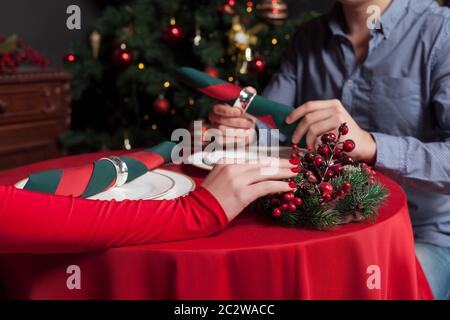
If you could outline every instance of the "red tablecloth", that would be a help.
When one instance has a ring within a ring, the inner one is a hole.
[[[10,298],[41,299],[432,299],[432,295],[423,273],[415,257],[413,237],[405,196],[401,188],[388,178],[380,176],[391,192],[387,205],[381,208],[379,217],[376,223],[349,224],[335,230],[324,232],[280,227],[249,210],[238,217],[226,230],[208,238],[167,243],[111,249],[106,251],[81,254],[68,254],[40,255],[22,254],[0,255],[0,277],[6,296]],[[112,154],[106,152],[52,160],[0,173],[0,184],[11,184],[25,177],[28,173],[41,170],[82,164]],[[78,265],[81,271],[81,289],[68,290],[66,283],[69,276],[66,271],[69,265]],[[205,174],[203,170],[188,166],[170,168],[188,174],[198,183]],[[368,279],[378,267],[380,272],[380,289],[367,287]]]

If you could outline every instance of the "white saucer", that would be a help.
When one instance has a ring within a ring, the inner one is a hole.
[[[195,188],[195,184],[193,180],[187,176],[183,174],[171,171],[160,169],[156,169],[143,175],[140,177],[120,187],[112,188],[88,198],[86,199],[97,200],[114,200],[118,201],[129,200],[148,200],[152,199],[157,200],[170,199],[174,199],[187,194]],[[16,183],[15,186],[22,190],[28,180],[28,177]]]

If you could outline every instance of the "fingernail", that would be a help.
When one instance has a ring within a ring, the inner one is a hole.
[[[291,123],[290,117],[287,117],[285,120],[286,123],[289,124]]]

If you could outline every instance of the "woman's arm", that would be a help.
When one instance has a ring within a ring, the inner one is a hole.
[[[279,164],[270,167],[258,164],[252,165],[219,165],[208,175],[203,184],[187,196],[172,200],[108,201],[91,200],[20,190],[12,186],[0,186],[0,253],[43,253],[82,252],[122,246],[145,244],[202,237],[210,235],[222,229],[249,204],[261,196],[272,193],[289,191],[289,184],[277,180],[294,176],[287,161],[280,161]]]
[[[98,201],[19,190],[11,186],[0,186],[0,253],[15,252],[40,253],[61,252],[81,252],[129,245],[203,237],[214,233],[224,228],[228,223],[228,218],[220,205],[212,194],[201,186],[187,196],[175,200],[153,201],[149,200],[133,201]]]

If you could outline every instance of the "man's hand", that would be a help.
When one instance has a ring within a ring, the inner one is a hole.
[[[222,143],[228,142],[235,143],[233,142],[249,144],[252,143],[256,136],[255,125],[256,119],[253,117],[243,112],[242,109],[224,104],[217,104],[213,106],[212,111],[208,116],[213,128],[218,128],[223,134],[226,140]]]
[[[345,122],[349,128],[349,134],[344,138],[354,140],[356,147],[354,151],[350,153],[355,159],[369,163],[374,163],[376,156],[376,143],[370,133],[360,128],[347,111],[339,100],[335,99],[333,100],[310,101],[295,109],[286,119],[286,123],[290,124],[301,119],[292,137],[292,143],[298,143],[305,134],[306,136],[307,145],[312,147],[317,146],[320,142],[320,136],[328,132],[334,132],[337,136],[339,126]]]

